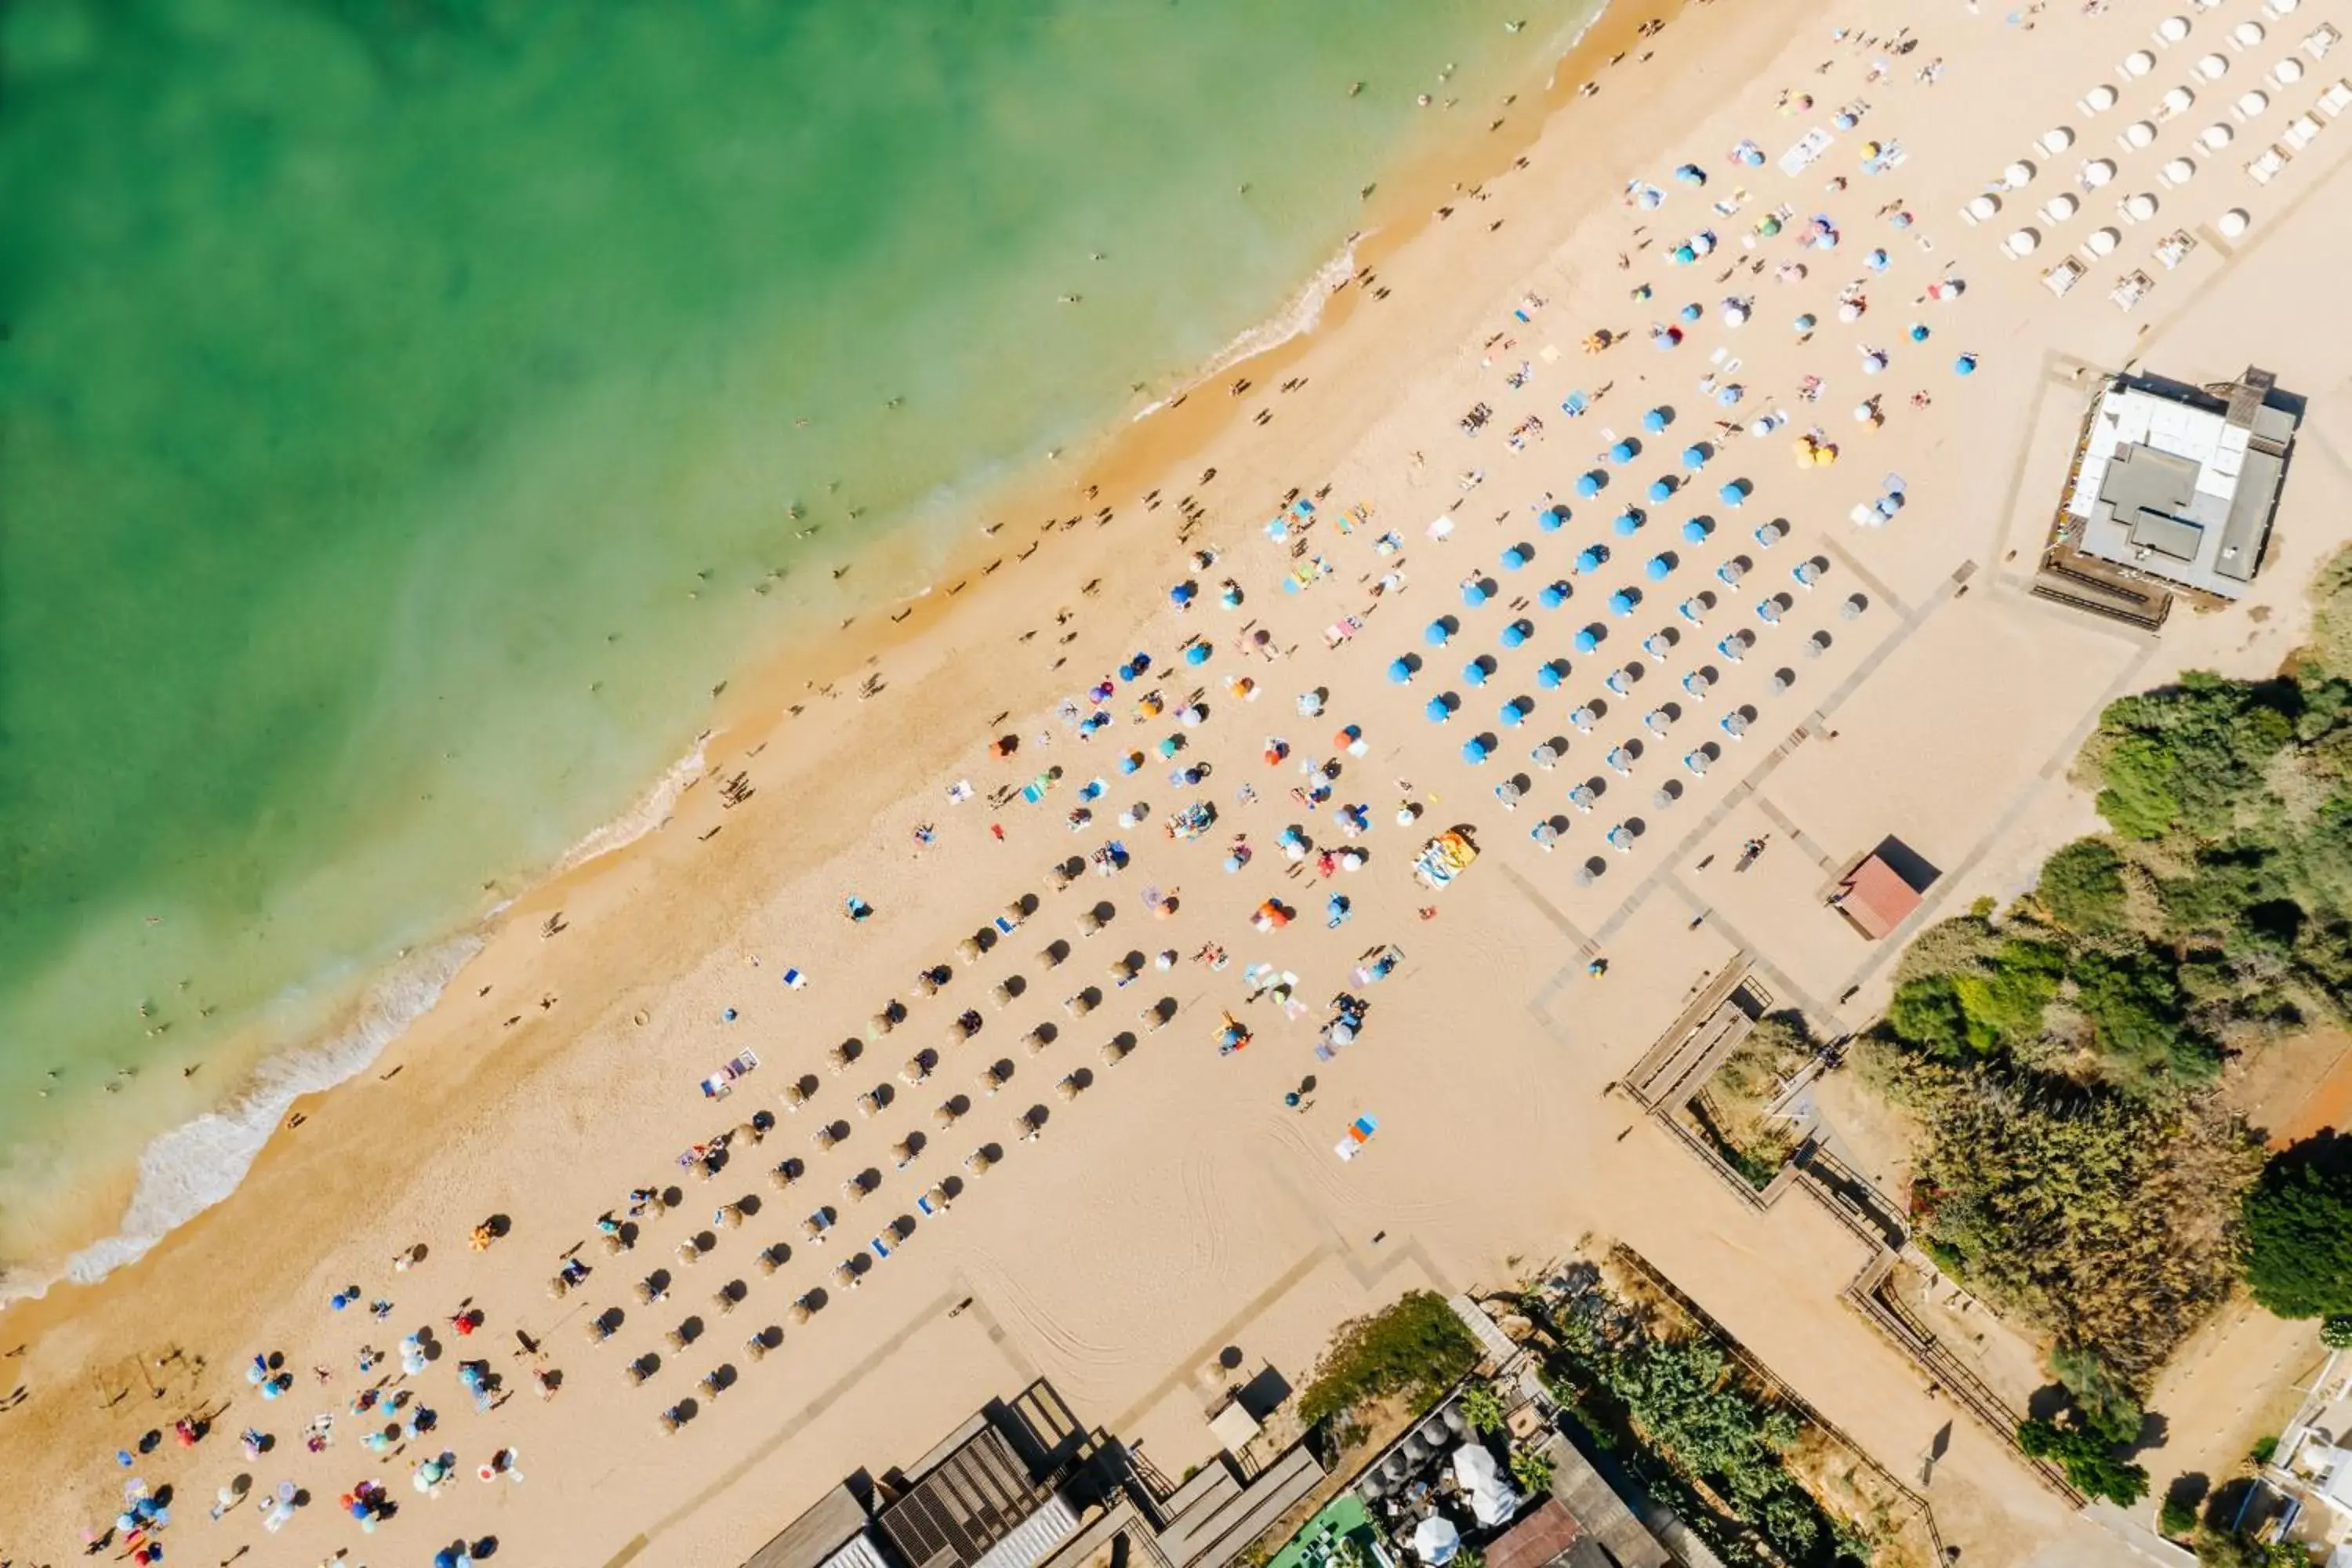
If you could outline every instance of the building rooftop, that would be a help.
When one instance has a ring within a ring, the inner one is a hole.
[[[2103,391],[2091,414],[2063,510],[2078,528],[2081,553],[2221,598],[2239,598],[2253,579],[2276,506],[2298,414],[2272,402],[2269,374],[2251,368],[2222,395],[2154,378],[2119,377]]]
[[[1923,895],[1880,854],[1874,854],[1863,861],[1840,883],[1832,901],[1865,936],[1874,941],[1891,934],[1920,904]]]
[[[984,1422],[944,1452],[929,1457],[903,1496],[882,1511],[877,1522],[899,1561],[910,1568],[973,1568],[986,1561],[992,1568],[1025,1568],[1046,1556],[1055,1543],[1076,1530],[1076,1520],[1066,1504],[1036,1481],[1001,1432]]]

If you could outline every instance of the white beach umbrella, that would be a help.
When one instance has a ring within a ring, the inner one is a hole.
[[[2168,116],[2174,116],[2186,112],[2195,102],[2195,94],[2186,87],[2177,87],[2168,90],[2161,101],[2162,111]]]
[[[2294,12],[2299,7],[2300,0],[2267,0],[2264,8],[2270,15],[2282,19]]]
[[[2150,221],[2157,214],[2158,204],[2153,195],[2144,192],[2136,194],[2125,199],[2120,207],[2128,220],[2135,222]]]
[[[2095,258],[2104,258],[2113,253],[2120,244],[2120,236],[2115,228],[2103,227],[2091,234],[2084,243],[2084,249]]]
[[[2090,89],[2077,104],[2086,114],[2095,115],[2112,109],[2117,101],[2118,94],[2114,87],[2102,83]]]
[[[2233,114],[2242,121],[2251,120],[2265,112],[2269,105],[2268,95],[2259,90],[2251,90],[2241,97],[2233,107]]]
[[[2165,164],[2159,172],[2159,177],[2166,184],[2176,186],[2184,184],[2195,176],[2197,167],[2191,160],[2185,158],[2175,158]]]
[[[2080,172],[2079,182],[2085,190],[2102,187],[2113,180],[2117,167],[2112,161],[2102,159],[2087,162]]]
[[[2215,222],[2215,229],[2225,238],[2233,240],[2244,236],[2250,226],[2249,215],[2242,209],[2233,208],[2221,215]]]
[[[2157,134],[2156,127],[2147,121],[2135,121],[2126,128],[2119,137],[2120,143],[2127,149],[2135,151],[2144,149],[2152,143]]]
[[[2120,64],[2119,68],[2126,77],[2137,79],[2146,76],[2154,68],[2155,57],[2151,51],[2138,50],[2125,58]]]
[[[2168,18],[2158,25],[2155,32],[2155,37],[2160,43],[2168,46],[2179,43],[2189,36],[2190,26],[2189,18],[2181,16],[2175,16]]]
[[[2053,195],[2042,208],[2042,216],[2053,224],[2063,222],[2074,216],[2079,207],[2077,197],[2069,193],[2061,192]]]
[[[2058,126],[2043,132],[2037,142],[2037,145],[2045,155],[2054,156],[2064,152],[2074,144],[2075,135],[2070,127]]]
[[[1997,196],[1988,193],[1974,196],[1967,205],[1965,212],[1973,220],[1979,221],[1988,220],[1999,213],[2002,205]]]
[[[2219,80],[2228,73],[2229,60],[2218,54],[2208,54],[2200,58],[2192,68],[2194,75],[2208,82]]]
[[[2208,127],[2200,134],[2199,142],[2209,152],[2217,152],[2228,146],[2234,140],[2234,132],[2229,125],[2218,122]]]
[[[2260,23],[2250,20],[2238,24],[2231,32],[2230,40],[2233,47],[2242,50],[2257,47],[2264,42],[2266,36],[2265,30]]]
[[[2033,165],[2023,161],[2011,163],[2003,172],[2002,181],[2011,189],[2021,188],[2035,177],[2036,170]]]
[[[2038,249],[2041,244],[2041,237],[2037,230],[2027,227],[2016,230],[2009,237],[2003,247],[2006,253],[2013,258],[2021,258],[2032,253]]]
[[[2274,65],[2269,74],[2271,81],[2278,87],[2284,88],[2300,81],[2305,75],[2305,68],[2299,59],[2289,57],[2281,59]]]

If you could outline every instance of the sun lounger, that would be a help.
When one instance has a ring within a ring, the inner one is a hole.
[[[747,1048],[700,1082],[706,1099],[719,1100],[730,1092],[734,1080],[758,1068],[761,1064],[756,1052]]]
[[[2168,271],[2176,268],[2196,248],[2197,241],[2185,230],[2177,230],[2158,245],[2153,254],[2157,259]]]
[[[2078,261],[2069,257],[2046,270],[2042,276],[2042,282],[2053,294],[2062,297],[2070,291],[2086,273],[2086,268]]]
[[[2123,310],[2129,311],[2135,309],[2154,287],[2154,281],[2144,271],[2135,270],[2120,279],[2116,288],[2111,292],[2110,299]]]
[[[2352,80],[2340,79],[2324,93],[2315,105],[2317,111],[2333,120],[2341,114],[2347,106],[2352,106]]]
[[[2321,123],[2307,113],[2296,117],[2284,131],[2282,140],[2295,151],[2305,150],[2322,130]]]
[[[1349,1127],[1344,1136],[1335,1147],[1335,1153],[1344,1161],[1351,1161],[1377,1131],[1378,1121],[1373,1116],[1367,1115],[1357,1118]]]
[[[2341,35],[2332,25],[2323,24],[2303,39],[2298,47],[2315,61],[2321,60],[2341,39]]]
[[[2281,172],[2292,154],[2274,145],[2246,164],[2246,173],[2258,184],[2266,184]]]

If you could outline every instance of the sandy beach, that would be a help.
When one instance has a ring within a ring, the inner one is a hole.
[[[2189,668],[2268,671],[2296,645],[2311,566],[2344,538],[2352,327],[2318,311],[2352,230],[2337,129],[2257,185],[2255,125],[2179,184],[2155,171],[2342,4],[2307,3],[2243,50],[2219,42],[2255,3],[2227,0],[2159,52],[2157,9],[1718,0],[1682,9],[1617,5],[1539,98],[1452,110],[1498,121],[1454,157],[1388,180],[1319,327],[1016,487],[933,591],[729,684],[698,777],[658,832],[519,897],[434,1008],[361,1080],[300,1105],[238,1193],[127,1270],[0,1313],[1,1562],[69,1562],[120,1508],[118,1451],[162,1435],[129,1473],[176,1490],[171,1562],[408,1563],[462,1536],[528,1563],[736,1563],[847,1471],[911,1458],[976,1405],[1039,1375],[1172,1477],[1215,1451],[1204,1417],[1228,1345],[1299,1382],[1336,1322],[1408,1289],[1497,1286],[1591,1239],[1628,1242],[1889,1469],[1912,1477],[1939,1428],[1950,1435],[1927,1490],[1944,1537],[1976,1564],[2121,1554],[1838,1300],[1865,1248],[1812,1205],[1748,1207],[1617,1091],[1620,1078],[1713,977],[1738,963],[1829,1038],[1873,1019],[1903,935],[1982,896],[2011,896],[2091,815],[2066,768],[2104,702]],[[2089,391],[2126,363],[2205,383],[2257,363],[2311,402],[2263,575],[2242,605],[2141,632],[2028,595]],[[1941,873],[1896,940],[1866,943],[1823,900],[1838,868],[1894,833]],[[2162,206],[2063,297],[2040,279],[2115,204],[2095,192],[2068,221],[2030,216],[2095,156]],[[2247,1419],[2233,1367],[2290,1359],[2215,1333],[2180,1368],[2169,1445],[2203,1457]],[[2234,63],[2145,149],[2114,149],[2209,47]],[[1483,851],[1443,892],[1415,881],[1413,855],[1458,824]],[[334,1500],[365,1479],[401,1506],[366,1536]],[[1353,1044],[1314,1053],[1335,993],[1369,1003]],[[1970,225],[1961,208],[2032,155],[2002,217]],[[2336,77],[2322,64],[2268,108],[2272,132]],[[1863,1173],[1896,1191],[1896,1151],[1853,1130]],[[362,1436],[424,1406],[430,1427],[373,1451]],[[2135,310],[2108,302],[2114,273],[2161,272]],[[261,1515],[281,1482],[310,1500],[269,1533]],[[498,1384],[477,1409],[455,1368],[479,1357]],[[2146,258],[2176,226],[2199,243],[2169,269]],[[758,1062],[711,1100],[698,1084],[748,1050]],[[628,1218],[632,1190],[676,1188],[675,1207]],[[1879,527],[1849,517],[1894,487],[1906,503]],[[415,1467],[447,1451],[456,1478],[420,1496]],[[399,1342],[424,1330],[437,1348],[403,1380]],[[2021,261],[2000,246],[2027,223],[2052,232]],[[1359,1117],[1378,1125],[1354,1159],[1333,1153]],[[1834,250],[1801,245],[1816,213],[1838,231]],[[2094,116],[2077,102],[2105,81],[2123,102]],[[1808,431],[1836,464],[1791,461]],[[567,1258],[591,1272],[551,1300]]]

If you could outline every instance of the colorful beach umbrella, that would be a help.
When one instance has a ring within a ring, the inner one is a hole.
[[[1556,609],[1565,603],[1570,596],[1570,590],[1568,584],[1563,581],[1546,585],[1538,595],[1538,602],[1545,609]]]
[[[1663,432],[1671,422],[1671,412],[1663,406],[1654,406],[1643,413],[1641,420],[1643,427],[1647,433],[1655,434]]]

